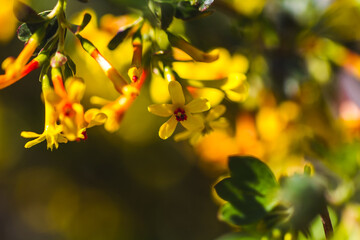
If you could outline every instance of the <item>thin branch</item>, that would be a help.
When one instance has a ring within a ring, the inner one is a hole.
[[[325,206],[321,213],[320,214],[322,221],[323,226],[325,234],[327,240],[331,238],[333,235],[333,228],[329,214],[327,207]]]

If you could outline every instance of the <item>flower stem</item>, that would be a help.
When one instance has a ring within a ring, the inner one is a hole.
[[[320,214],[322,221],[323,226],[325,234],[327,240],[332,238],[333,233],[333,229],[331,221],[327,207],[325,206],[322,210]]]

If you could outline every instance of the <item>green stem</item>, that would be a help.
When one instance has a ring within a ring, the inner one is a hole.
[[[59,42],[57,51],[59,52],[63,52],[64,51],[65,41],[65,29],[64,25],[66,24],[65,10],[66,6],[66,0],[59,0],[58,4],[60,5],[57,17],[58,17],[58,28]]]

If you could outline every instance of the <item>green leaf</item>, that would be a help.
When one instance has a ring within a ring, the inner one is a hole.
[[[83,30],[87,25],[90,21],[91,19],[91,15],[87,13],[86,12],[83,18],[82,23],[80,25],[70,24],[69,25],[69,30],[75,34],[77,34]]]
[[[244,190],[250,192],[257,193],[258,197],[258,200],[265,204],[274,205],[274,198],[279,186],[273,173],[267,165],[258,159],[250,156],[233,156],[229,158],[229,164],[230,174],[235,185]]]
[[[45,21],[46,20],[42,17],[34,10],[29,6],[17,0],[14,3],[14,12],[16,17],[20,22],[37,23]]]
[[[200,3],[199,10],[199,11],[203,12],[203,11],[207,10],[214,1],[215,0],[199,0],[198,2]]]
[[[119,29],[119,30],[113,38],[112,38],[107,47],[111,50],[114,50],[117,46],[123,42],[123,41],[127,36],[131,29],[131,27],[126,27],[128,28],[123,28]]]
[[[290,222],[295,229],[300,230],[307,230],[314,218],[323,211],[327,204],[325,196],[325,186],[322,180],[317,177],[310,177],[306,175],[294,175],[294,176],[287,178],[283,180],[283,186],[282,191],[283,201],[293,208],[293,212],[291,216]]]
[[[22,23],[17,30],[17,36],[20,41],[26,42],[30,39],[31,35],[35,32],[37,28],[33,27],[32,26],[25,23]]]
[[[246,156],[244,157],[229,157],[229,165],[231,178],[226,178],[215,185],[215,190],[219,196],[231,204],[224,205],[222,209],[220,218],[230,223],[238,225],[245,225],[253,223],[265,217],[268,212],[278,203],[277,195],[279,186],[271,170],[261,161],[253,157]]]
[[[118,31],[116,35],[112,38],[107,47],[111,50],[113,50],[126,39],[127,36],[128,38],[129,33],[135,26],[143,21],[143,18],[141,17],[140,16],[137,20],[132,23],[125,26],[122,26]]]
[[[214,12],[210,11],[199,11],[199,9],[195,6],[192,5],[188,2],[186,2],[182,1],[177,4],[175,13],[175,17],[184,20],[190,20],[195,18],[208,16],[212,14]]]
[[[43,41],[40,48],[42,48],[51,37],[56,33],[58,26],[57,18],[53,18],[55,19],[48,20],[44,22],[36,23],[24,23],[20,25],[17,31],[17,35],[18,39],[24,42],[27,42],[32,35],[33,34],[39,29],[46,26],[46,33]],[[51,11],[45,11],[38,14],[41,16],[45,16]]]
[[[171,33],[167,31],[166,31],[170,44],[174,47],[176,47],[182,50],[190,56],[196,61],[203,62],[212,62],[218,59],[220,55],[216,54],[210,54],[202,51],[198,49],[186,41],[182,38]]]
[[[76,65],[73,60],[72,60],[70,56],[66,55],[67,59],[67,63],[69,67],[73,73],[74,76],[76,73]]]
[[[166,3],[161,3],[160,6],[161,10],[161,14],[160,18],[161,28],[164,30],[166,30],[170,25],[173,20],[173,18],[175,14],[175,9],[172,4]]]

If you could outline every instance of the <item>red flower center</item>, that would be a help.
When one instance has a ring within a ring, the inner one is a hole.
[[[182,121],[187,120],[187,116],[184,109],[180,108],[177,108],[174,112],[174,114],[176,118],[177,121]]]
[[[73,117],[75,113],[75,112],[72,107],[72,104],[71,103],[67,103],[63,106],[63,110],[62,108],[64,116],[69,117]]]

